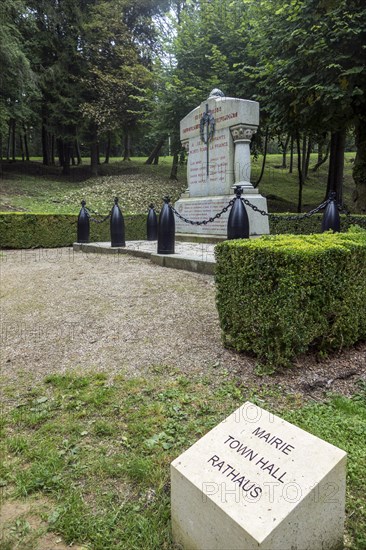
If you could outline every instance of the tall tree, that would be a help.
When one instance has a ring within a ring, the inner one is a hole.
[[[152,80],[152,49],[155,43],[155,31],[152,21],[152,16],[159,7],[159,3],[154,3],[149,0],[139,3],[129,3],[124,0],[100,2],[91,8],[89,18],[84,22],[81,45],[85,71],[82,81],[82,95],[81,110],[87,125],[87,137],[93,149],[101,135],[123,130],[126,142],[129,143],[131,135],[134,131],[138,122],[143,122],[149,105],[150,91]],[[94,154],[92,157],[92,170],[96,174],[97,168]]]
[[[360,144],[364,143],[366,100],[366,67],[364,61],[366,37],[366,13],[363,2],[359,0],[308,0],[289,2],[275,0],[271,2],[258,2],[256,19],[257,31],[252,41],[258,53],[258,63],[246,72],[250,76],[254,76],[262,103],[271,118],[279,127],[297,131],[304,130],[315,138],[328,130],[336,134],[342,133],[350,126],[355,127],[358,146],[354,171],[356,190],[355,206],[360,212],[366,209],[365,175],[366,171],[364,148]],[[334,184],[337,188],[341,185],[342,173],[337,169],[337,180]],[[338,154],[344,154],[338,147]]]
[[[36,80],[29,61],[21,32],[29,26],[29,21],[24,17],[25,7],[21,0],[10,0],[0,3],[0,64],[1,68],[0,77],[0,134],[2,138],[7,134],[9,128],[15,129],[17,124],[21,128],[32,115],[32,102],[36,96],[37,92]],[[15,146],[13,152],[15,156]],[[15,132],[13,135],[15,141]]]
[[[27,38],[28,46],[32,59],[32,65],[37,73],[39,85],[41,91],[40,112],[42,131],[43,159],[45,164],[50,164],[52,160],[52,144],[56,139],[58,147],[59,157],[65,175],[69,172],[72,150],[81,120],[81,116],[79,108],[80,98],[80,88],[77,83],[82,76],[84,69],[80,53],[80,36],[82,22],[87,13],[88,6],[94,0],[85,0],[77,3],[72,0],[26,0],[28,8],[28,17],[33,19],[36,32],[31,33]]]

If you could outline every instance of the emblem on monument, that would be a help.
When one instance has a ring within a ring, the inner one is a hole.
[[[202,118],[200,120],[200,136],[201,140],[204,144],[208,144],[209,141],[212,140],[215,130],[215,119],[211,112],[209,111],[208,107],[208,103],[206,103],[206,110],[203,114]],[[215,88],[209,93],[209,98],[214,97],[225,97],[223,92],[217,88]],[[206,133],[204,132],[206,128]]]
[[[206,105],[206,110],[203,114],[202,118],[200,120],[200,138],[203,143],[207,146],[206,157],[206,173],[209,177],[209,143],[213,138],[215,130],[215,121],[214,116],[210,112],[208,108],[208,102]]]
[[[202,118],[200,120],[200,137],[202,142],[207,145],[213,137],[215,130],[215,120],[213,115],[209,112],[208,108],[208,104],[206,104],[206,110],[203,114]]]

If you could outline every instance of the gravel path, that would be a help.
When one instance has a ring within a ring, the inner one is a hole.
[[[261,377],[255,375],[255,359],[223,349],[221,342],[219,322],[215,305],[214,277],[155,266],[148,260],[122,255],[100,255],[77,253],[70,248],[46,250],[4,251],[0,261],[1,285],[1,329],[2,343],[1,366],[1,383],[6,387],[28,387],[52,373],[64,373],[68,371],[85,372],[90,369],[129,376],[146,376],[153,367],[167,367],[167,377],[174,367],[183,373],[212,374],[222,368],[246,385],[278,384],[288,391],[306,393],[315,398],[327,390],[351,393],[360,377],[366,380],[366,343],[320,362],[310,355],[298,360],[292,369],[288,369],[273,376]],[[5,392],[5,400],[9,406],[14,399]]]

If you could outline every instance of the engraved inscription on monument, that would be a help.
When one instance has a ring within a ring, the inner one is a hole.
[[[201,141],[200,137],[192,138],[190,144],[188,170],[189,168],[189,188],[191,197],[199,196],[220,195],[225,191],[230,192],[230,187],[233,185],[234,173],[231,167],[231,162],[233,155],[233,144],[228,128],[214,132],[216,133],[206,145]],[[207,155],[207,147],[209,151],[209,155]]]
[[[254,405],[247,402],[174,461],[171,466],[172,496],[172,523],[174,540],[185,548],[220,550],[224,548],[247,550],[254,548],[269,550],[334,550],[343,547],[343,531],[345,503],[345,477],[346,453]]]

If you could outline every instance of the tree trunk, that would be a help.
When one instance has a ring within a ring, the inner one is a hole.
[[[130,135],[128,131],[126,131],[124,137],[124,148],[123,161],[129,161],[131,160],[130,155]]]
[[[74,144],[76,155],[77,161],[77,165],[78,165],[82,164],[82,160],[80,150],[79,143],[78,139],[75,139],[75,143]]]
[[[23,125],[24,135],[24,141],[25,153],[26,161],[29,161],[30,159],[28,143],[27,132],[25,125]]]
[[[318,156],[318,160],[314,167],[312,169],[313,172],[316,172],[319,168],[322,165],[327,161],[329,156],[330,150],[330,141],[329,141],[326,149],[325,156],[324,153],[321,157],[321,161],[319,158],[319,153]]]
[[[71,158],[71,162],[72,166],[74,166],[76,165],[75,158],[75,153],[74,142],[70,143],[69,144]]]
[[[177,152],[173,154],[173,157],[172,166],[169,180],[176,180],[178,179],[177,176],[179,160],[179,156]]]
[[[98,158],[99,160],[98,153],[98,143],[99,142],[95,141],[91,144],[91,155],[90,153],[91,163],[90,161],[91,172],[93,176],[97,176],[98,174]]]
[[[258,179],[257,182],[253,183],[253,188],[257,188],[262,179],[264,174],[266,161],[268,145],[268,142],[269,130],[267,126],[266,130],[264,148],[262,164],[261,171]]]
[[[64,143],[62,139],[61,138],[57,138],[56,143],[57,141],[57,146],[59,161],[60,166],[64,167],[65,160]]]
[[[7,148],[7,152],[6,157],[7,161],[10,161],[11,143],[11,137],[12,123],[12,119],[9,119],[8,126],[9,127],[8,132]]]
[[[294,140],[293,136],[291,136],[290,149],[290,158],[289,173],[292,174],[293,172],[293,165],[294,147]]]
[[[305,163],[305,167],[303,177],[304,181],[306,180],[308,176],[308,172],[310,160],[310,157],[312,146],[311,138],[309,136],[307,147]]]
[[[330,154],[327,185],[326,198],[328,198],[330,192],[335,192],[337,203],[342,204],[343,198],[343,181],[344,159],[345,139],[346,133],[344,129],[340,131],[334,132],[331,135],[330,150]]]
[[[46,127],[44,123],[42,123],[42,146],[43,164],[47,166],[50,164],[50,156],[49,139],[49,135],[46,129]]]
[[[307,138],[305,134],[304,134],[302,142],[302,175],[303,183],[305,182],[306,164],[307,143]]]
[[[109,164],[110,157],[111,143],[111,136],[109,132],[106,147],[105,159],[104,162],[105,164]]]
[[[150,165],[152,164],[156,157],[157,156],[158,156],[163,145],[165,141],[166,137],[165,136],[161,138],[160,139],[151,152],[148,158],[145,162],[145,164]]]
[[[288,146],[290,138],[290,135],[287,135],[285,143],[281,142],[282,154],[282,168],[285,169],[287,168],[287,158],[286,160],[287,154]]]
[[[51,136],[50,153],[50,161],[52,165],[55,165],[55,137],[53,133]]]
[[[12,119],[12,160],[15,161],[16,159],[16,120],[14,119]]]
[[[301,213],[302,209],[302,205],[303,181],[303,175],[301,157],[300,136],[298,131],[297,133],[296,138],[297,152],[298,160],[297,165],[298,163],[298,171],[299,191],[298,198],[297,213]],[[305,140],[306,142],[306,138],[304,136],[303,144]]]
[[[63,148],[64,156],[64,160],[62,174],[67,176],[70,175],[70,169],[71,153],[71,149],[72,145],[68,142],[62,142],[64,143]]]
[[[324,154],[324,141],[319,141],[318,144],[318,149],[317,162],[316,164],[322,163]]]
[[[356,213],[366,214],[366,124],[360,117],[356,124],[355,132],[356,154],[352,175],[355,183],[355,190],[353,196]]]
[[[25,156],[23,142],[23,138],[21,130],[19,133],[19,142],[21,154],[22,160],[23,163],[25,160]]]

